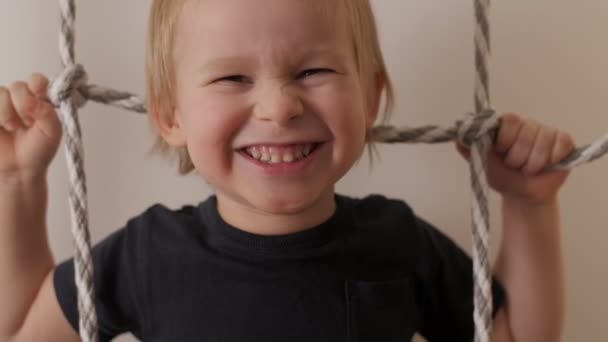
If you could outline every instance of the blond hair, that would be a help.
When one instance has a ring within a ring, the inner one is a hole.
[[[151,6],[148,25],[146,53],[146,96],[148,108],[155,111],[161,115],[166,115],[173,112],[175,98],[174,93],[174,71],[172,63],[172,53],[177,19],[186,0],[154,0]],[[393,89],[385,65],[380,46],[374,15],[369,0],[341,0],[345,15],[347,28],[352,32],[356,62],[363,93],[367,95],[365,101],[368,105],[375,97],[376,77],[378,76],[383,80],[384,105],[383,122],[387,120],[393,107],[394,100]],[[186,147],[176,149],[167,144],[158,132],[158,128],[153,119],[153,115],[149,115],[151,125],[157,134],[156,140],[150,152],[167,157],[177,157],[179,174],[189,174],[194,168]],[[373,156],[373,142],[367,137],[369,150]]]

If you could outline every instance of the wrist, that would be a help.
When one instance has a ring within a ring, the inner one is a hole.
[[[530,201],[526,199],[509,197],[503,197],[502,205],[503,227],[506,231],[506,235],[520,235],[516,232],[522,232],[526,239],[531,239],[535,236],[543,240],[547,238],[546,234],[557,235],[554,231],[559,230],[559,205],[557,197],[543,201]]]
[[[32,173],[26,172],[21,174],[5,175],[0,173],[0,188],[34,188],[39,187],[47,184],[47,177],[46,172],[40,172]]]
[[[502,195],[502,201],[503,205],[515,209],[530,210],[550,208],[554,208],[559,204],[559,200],[557,194],[556,195],[541,199],[533,199],[520,196],[506,195]]]
[[[41,200],[45,200],[45,196],[48,188],[47,178],[44,176],[23,176],[21,177],[0,177],[0,196],[12,198],[13,201],[16,201],[25,199],[29,201],[39,202]]]

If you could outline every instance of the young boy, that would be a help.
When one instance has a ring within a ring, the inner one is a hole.
[[[356,199],[334,194],[334,185],[362,155],[368,132],[376,120],[382,90],[391,104],[391,87],[383,61],[368,0],[154,0],[151,9],[147,67],[150,118],[160,138],[157,147],[164,152],[177,151],[181,173],[196,171],[215,191],[215,195],[197,205],[174,210],[155,204],[93,248],[100,340],[104,342],[126,331],[145,341],[408,341],[416,331],[431,341],[471,341],[473,334],[472,264],[468,256],[445,235],[412,212],[404,202],[378,196]],[[78,317],[71,259],[55,266],[46,237],[46,171],[61,139],[61,126],[54,110],[45,100],[47,79],[35,73],[28,82],[15,82],[8,88],[0,88],[0,265],[0,341],[77,341]],[[489,158],[488,181],[502,196],[504,235],[496,270],[497,281],[493,284],[494,304],[493,341],[558,341],[562,327],[564,294],[557,193],[568,172],[541,173],[542,168],[565,157],[575,146],[568,134],[513,114],[506,114]],[[457,147],[466,158],[467,148]]]

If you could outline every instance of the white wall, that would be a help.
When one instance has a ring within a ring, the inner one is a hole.
[[[496,2],[491,10],[493,57],[491,74],[493,106],[500,111],[516,111],[571,132],[579,144],[588,143],[608,130],[608,117],[604,103],[608,86],[608,41],[604,38],[608,30],[608,2],[563,0],[539,1],[512,0]],[[472,42],[473,26],[471,1],[407,0],[374,0],[389,70],[396,86],[397,106],[392,122],[397,125],[448,124],[459,114],[472,110],[473,68]],[[173,167],[156,158],[146,158],[145,154],[152,141],[145,117],[90,103],[81,113],[86,155],[92,235],[96,241],[124,224],[127,219],[158,201],[173,207],[199,201],[211,193],[197,177],[178,178]],[[564,341],[606,341],[608,336],[603,319],[608,313],[608,301],[603,290],[608,288],[607,257],[603,254],[608,214],[605,203],[608,198],[608,157],[577,169],[563,188],[562,196],[564,245],[567,271],[568,307]],[[375,192],[406,199],[419,213],[454,237],[465,249],[470,250],[468,169],[450,144],[438,146],[381,146],[381,159],[370,173],[365,159],[340,182],[338,188],[343,193],[359,195]],[[77,58],[87,69],[92,82],[143,94],[144,84],[143,66],[145,25],[149,1],[107,1],[79,2],[77,26]],[[36,70],[51,76],[60,71],[57,48],[58,8],[55,1],[20,0],[0,2],[0,85],[24,77]],[[49,178],[50,184],[49,235],[57,261],[72,254],[67,201],[67,176],[63,154],[52,163]],[[495,195],[491,202],[494,254],[500,236],[498,203]]]

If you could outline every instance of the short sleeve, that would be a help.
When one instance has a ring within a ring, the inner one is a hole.
[[[416,216],[417,229],[421,239],[420,243],[421,261],[419,268],[420,280],[418,293],[422,294],[419,304],[422,315],[422,325],[420,332],[429,342],[448,341],[452,342],[465,341],[472,341],[474,333],[473,312],[473,268],[471,258],[454,242],[431,224]],[[503,304],[505,299],[505,290],[494,276],[492,282],[493,310],[493,316]]]
[[[92,255],[94,266],[95,302],[98,319],[99,341],[108,341],[120,334],[130,332],[137,336],[139,330],[137,301],[135,297],[137,283],[139,282],[137,274],[137,239],[136,235],[124,228],[110,235],[92,248]],[[73,259],[68,259],[56,266],[54,277],[54,285],[57,298],[65,316],[75,330],[79,331],[77,301],[77,296],[74,277],[74,264]]]

